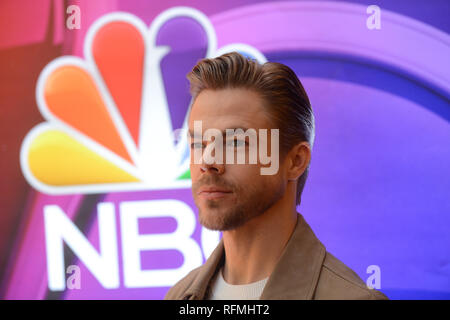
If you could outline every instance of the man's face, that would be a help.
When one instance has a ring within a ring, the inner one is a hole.
[[[197,140],[201,143],[194,143],[193,137],[190,138],[191,162],[190,167],[191,173],[193,198],[199,210],[199,219],[201,224],[210,229],[223,231],[235,229],[253,218],[262,214],[281,198],[285,192],[286,182],[283,178],[282,164],[280,162],[280,170],[274,175],[261,175],[260,169],[270,165],[260,163],[259,151],[260,138],[257,134],[258,147],[258,155],[256,164],[249,164],[249,146],[232,142],[236,137],[229,139],[224,135],[223,140],[223,164],[214,163],[209,165],[204,162],[197,165],[194,160],[194,148],[201,148],[201,154],[205,154],[206,146],[212,144],[210,140]],[[255,129],[258,134],[260,129],[268,129],[266,149],[270,155],[271,149],[270,128],[274,128],[263,108],[263,101],[257,93],[244,89],[224,89],[220,90],[203,90],[197,97],[192,107],[189,119],[189,131],[194,133],[194,121],[201,121],[202,127],[202,134],[208,129],[213,128],[223,131],[236,128]],[[245,151],[246,157],[245,164],[238,164],[236,159],[233,164],[226,164],[226,153],[233,149],[236,153]],[[216,188],[228,191],[227,193],[217,193],[200,192],[205,188]],[[249,143],[249,137],[244,139]]]

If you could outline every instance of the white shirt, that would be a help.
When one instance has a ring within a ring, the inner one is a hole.
[[[268,279],[268,277],[262,280],[248,284],[242,285],[233,285],[226,282],[223,277],[223,267],[217,273],[212,281],[211,290],[209,295],[208,300],[258,300],[261,295],[265,285]]]

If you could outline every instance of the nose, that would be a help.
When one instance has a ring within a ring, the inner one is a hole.
[[[224,165],[222,164],[213,163],[211,164],[202,163],[200,169],[202,173],[211,172],[217,174],[223,174],[224,170]]]
[[[195,156],[200,156],[200,162],[197,164],[200,165],[200,170],[202,174],[209,172],[221,175],[225,172],[225,167],[223,163],[223,156],[219,154],[216,160],[216,155],[215,142],[212,142],[207,145],[206,150],[195,150],[194,152],[200,151],[200,154],[193,154],[191,149],[191,157],[194,157],[194,164],[196,161]]]

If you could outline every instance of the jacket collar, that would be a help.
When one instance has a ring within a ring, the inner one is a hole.
[[[297,223],[292,235],[287,244],[274,270],[270,276],[262,293],[261,300],[279,299],[281,300],[298,299],[312,300],[326,252],[325,248],[315,235],[300,213],[297,217]],[[204,299],[207,290],[211,280],[217,271],[223,264],[225,256],[223,238],[216,248],[199,271],[196,277],[184,294],[184,299]]]

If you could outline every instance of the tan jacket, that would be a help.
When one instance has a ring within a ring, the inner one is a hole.
[[[352,299],[388,299],[385,295],[379,291],[368,289],[366,285],[356,273],[332,255],[326,251],[325,247],[317,238],[303,217],[299,213],[296,227],[281,256],[274,270],[270,276],[264,288],[260,300],[267,300],[273,299],[280,300],[289,300]],[[217,270],[224,264],[224,247],[222,239],[217,247],[203,265],[193,270],[170,289],[164,299],[177,300],[204,300],[208,295],[209,285]]]

